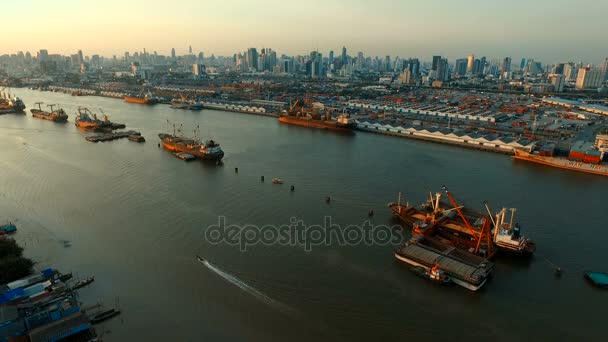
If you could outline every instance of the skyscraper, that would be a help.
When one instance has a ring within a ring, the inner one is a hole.
[[[82,50],[78,50],[78,60],[79,64],[83,63],[84,62],[84,58]]]
[[[431,70],[435,70],[436,71],[438,67],[439,61],[441,60],[441,56],[433,56],[432,59],[432,63]]]
[[[502,73],[511,71],[511,57],[505,57],[502,62],[500,66],[500,72]]]
[[[585,68],[581,68],[578,73],[576,83],[576,88],[581,89],[598,88],[603,81],[603,74],[601,69],[591,68],[589,65]]]
[[[192,55],[193,53],[192,47],[190,45],[189,47],[189,54]]]
[[[484,55],[479,61],[479,66],[477,70],[477,74],[481,74],[480,75],[484,74],[486,65],[486,58]]]
[[[577,70],[572,62],[570,62],[564,64],[563,73],[566,79],[566,81],[572,81],[576,79],[577,71]]]
[[[436,73],[437,77],[437,81],[438,80],[443,82],[448,80],[448,60],[445,58],[440,58],[437,63]]]
[[[46,61],[48,58],[48,50],[44,49],[41,49],[38,53],[38,60],[39,62]]]
[[[247,63],[249,68],[258,69],[258,56],[257,49],[255,48],[249,48],[247,52]]]
[[[523,71],[526,65],[526,59],[524,58],[522,58],[520,64],[520,70],[522,70]]]
[[[329,57],[328,62],[330,66],[331,68],[331,66],[334,62],[334,52],[333,50],[329,52]]]
[[[473,54],[471,54],[468,56],[467,67],[467,73],[472,74],[474,70],[474,68],[475,58]]]
[[[468,63],[467,59],[457,59],[455,62],[454,74],[461,76],[465,76],[467,72],[467,65]]]
[[[342,51],[341,60],[342,58],[342,64],[343,66],[347,65],[347,52],[346,47],[343,46]]]
[[[604,80],[608,80],[608,57],[606,57],[601,67],[602,73],[603,71],[604,79]]]
[[[553,74],[549,75],[549,80],[552,85],[553,85],[554,89],[554,91],[558,92],[562,92],[564,87],[565,82],[565,78],[564,75],[560,74]]]
[[[364,66],[364,57],[363,52],[358,52],[357,57],[357,68],[358,70],[362,70]]]
[[[176,53],[175,48],[172,48],[171,51],[171,58],[174,59],[176,58]]]

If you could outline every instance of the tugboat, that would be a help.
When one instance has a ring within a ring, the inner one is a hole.
[[[211,160],[219,162],[223,158],[224,153],[220,146],[220,144],[213,140],[209,139],[210,140],[201,141],[198,137],[200,128],[198,127],[194,130],[195,138],[186,138],[181,135],[181,128],[178,135],[176,132],[174,124],[174,134],[166,134],[164,133],[158,134],[164,148],[172,152],[181,152],[192,155],[199,159],[207,160]]]
[[[42,102],[36,102],[37,108],[31,109],[32,116],[38,118],[55,122],[62,123],[67,122],[68,116],[63,109],[60,108],[56,110],[53,110],[53,107],[59,105],[47,105],[51,111],[49,112],[41,110],[41,106]]]
[[[451,285],[453,282],[450,276],[436,264],[432,268],[428,269],[420,266],[413,268],[413,271],[425,279],[441,285]]]

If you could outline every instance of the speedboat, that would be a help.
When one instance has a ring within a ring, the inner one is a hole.
[[[272,181],[273,184],[283,184],[283,181],[279,178],[273,178]]]

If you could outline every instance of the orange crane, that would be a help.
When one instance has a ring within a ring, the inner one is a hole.
[[[446,193],[450,201],[461,218],[469,231],[479,246],[480,238],[477,233],[473,230],[472,226],[471,226],[461,210],[461,207],[459,206],[454,198],[445,185],[441,187]]]

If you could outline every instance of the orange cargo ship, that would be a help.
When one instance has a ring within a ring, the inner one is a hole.
[[[157,102],[153,99],[147,96],[142,97],[134,96],[124,96],[124,101],[128,103],[143,104],[147,105],[154,104]]]
[[[604,176],[608,176],[608,166],[602,165],[598,163],[593,163],[575,160],[573,160],[563,157],[541,156],[518,149],[514,149],[515,154],[512,158],[516,159],[536,163],[568,170],[582,172]]]
[[[279,122],[307,127],[323,129],[328,129],[338,131],[352,131],[357,127],[356,123],[349,115],[344,113],[338,116],[337,120],[333,120],[329,111],[325,110],[325,108],[322,104],[318,104],[315,108],[314,104],[312,109],[308,108],[306,109],[302,106],[298,109],[295,108],[300,102],[298,99],[290,109],[289,113],[278,116]]]

